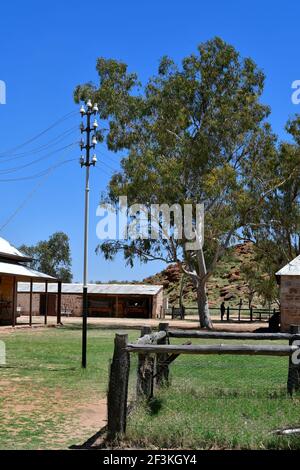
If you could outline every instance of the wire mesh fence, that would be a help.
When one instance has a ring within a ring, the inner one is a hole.
[[[287,352],[289,347],[286,340],[278,341],[278,346],[274,347],[274,341],[266,341],[265,351],[284,351],[285,356],[259,356],[216,354],[175,354],[177,344],[181,349],[182,338],[169,338],[172,344],[172,354],[153,354],[150,346],[145,345],[144,357],[152,358],[149,363],[153,381],[151,393],[143,399],[139,393],[137,384],[141,371],[139,365],[142,347],[134,354],[130,351],[130,366],[128,396],[130,403],[136,405],[128,417],[126,436],[131,445],[166,447],[210,448],[214,447],[237,448],[300,447],[300,436],[281,437],[277,435],[278,430],[288,427],[299,427],[300,419],[300,401],[299,386],[292,400],[287,393],[287,384],[290,362]],[[216,344],[216,340],[193,338],[192,347],[197,349],[197,344],[208,348]],[[157,367],[168,367],[168,381],[158,386]],[[232,345],[242,350],[245,341],[228,340],[225,344]],[[247,344],[257,350],[257,341],[248,340]]]

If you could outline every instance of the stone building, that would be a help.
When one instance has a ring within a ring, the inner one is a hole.
[[[28,267],[28,264],[32,259],[22,253],[10,244],[7,240],[0,238],[0,325],[16,325],[18,313],[17,300],[17,284],[21,281],[28,281],[29,290],[28,293],[29,302],[28,313],[31,319],[30,297],[30,293],[33,282],[42,282],[47,284],[53,282],[58,283],[57,279],[48,275],[34,270]]]
[[[88,284],[88,294],[89,316],[94,317],[140,318],[160,318],[162,313],[163,301],[163,286],[159,285],[141,284]],[[48,291],[46,292],[44,283],[33,283],[32,305],[33,315],[44,315],[45,306],[48,305],[48,315],[57,315],[57,284],[48,285]],[[83,307],[83,289],[82,284],[70,283],[63,283],[61,287],[61,314],[71,316],[81,316]],[[24,315],[28,314],[30,299],[29,293],[30,289],[29,283],[23,282],[18,284],[18,305]]]
[[[280,287],[280,317],[281,331],[286,332],[290,331],[290,325],[300,325],[300,256],[298,256],[277,272],[276,277]]]

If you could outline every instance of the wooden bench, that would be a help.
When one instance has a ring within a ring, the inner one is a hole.
[[[65,316],[67,317],[72,316],[73,312],[71,309],[63,308],[61,310],[61,316]]]

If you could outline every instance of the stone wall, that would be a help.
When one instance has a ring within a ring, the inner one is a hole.
[[[157,295],[153,296],[152,311],[152,318],[161,318],[163,307],[163,288]]]
[[[82,315],[83,302],[82,301],[82,295],[72,294],[62,294],[62,302],[61,300],[62,306],[62,312],[64,312],[64,308],[67,312],[67,313],[78,317]]]
[[[280,281],[280,300],[281,322],[281,331],[285,332],[289,332],[290,326],[293,324],[300,325],[300,276],[281,276]]]
[[[61,302],[62,308],[62,316],[65,310],[68,315],[80,317],[82,314],[82,295],[78,294],[62,294],[62,298]],[[17,298],[17,304],[21,309],[21,315],[29,315],[30,303],[30,293],[18,293]],[[152,297],[153,300],[152,305],[152,318],[160,318],[161,313],[163,304],[163,289],[157,295]],[[33,315],[40,315],[40,294],[36,293],[32,293],[32,303]]]
[[[17,296],[17,306],[21,308],[20,314],[23,315],[29,315],[30,305],[30,294],[24,293],[18,293]],[[33,292],[32,299],[32,312],[34,316],[38,316],[40,313],[40,294],[34,293]]]

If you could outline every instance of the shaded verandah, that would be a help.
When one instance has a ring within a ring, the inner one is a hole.
[[[17,323],[17,286],[18,282],[26,281],[30,283],[30,297],[29,324],[32,325],[32,287],[34,282],[41,282],[45,283],[45,290],[48,291],[48,284],[53,282],[58,283],[58,297],[57,322],[60,323],[61,306],[60,308],[61,297],[59,293],[61,290],[61,282],[56,278],[32,269],[28,265],[32,260],[32,258],[22,253],[8,242],[0,237],[0,325],[10,325],[15,326]],[[47,324],[48,304],[46,299],[44,323]]]
[[[44,316],[44,324],[47,324],[49,302],[48,301],[48,283],[55,283],[58,285],[57,302],[57,324],[61,323],[61,282],[55,278],[18,264],[4,263],[0,262],[0,278],[6,278],[11,286],[11,293],[10,297],[6,292],[6,299],[0,300],[0,325],[3,324],[3,317],[5,318],[4,324],[10,324],[14,327],[17,323],[18,314],[17,299],[17,286],[18,282],[29,282],[30,287],[29,294],[29,317],[28,322],[30,326],[32,325],[33,305],[32,298],[33,300],[33,284],[36,282],[43,282],[45,286],[45,290],[46,298]],[[6,316],[2,314],[4,309],[6,309]],[[2,297],[1,286],[0,287],[1,298]]]

